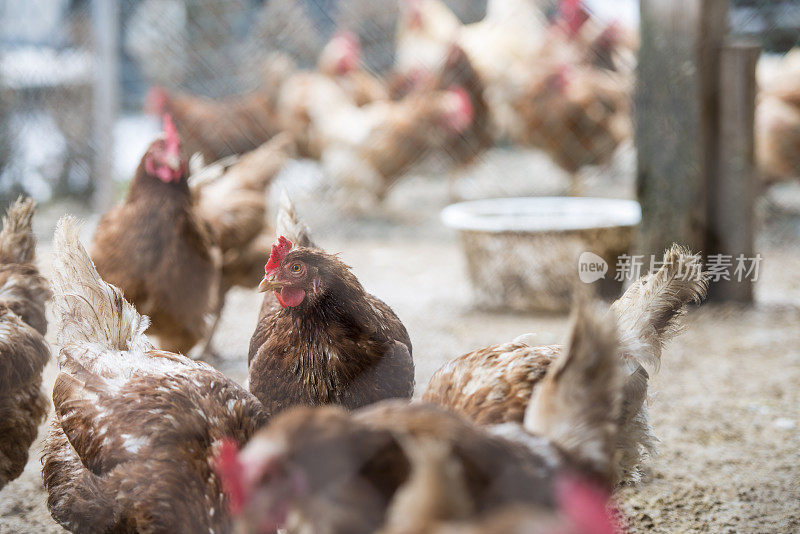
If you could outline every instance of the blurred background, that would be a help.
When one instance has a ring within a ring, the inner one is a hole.
[[[300,118],[273,113],[242,126],[240,119],[223,118],[224,107],[206,111],[203,99],[233,99],[251,116],[285,106],[280,86],[299,70],[316,70],[324,47],[338,31],[352,31],[361,46],[357,67],[390,88],[396,100],[419,70],[436,71],[444,66],[449,41],[460,43],[477,71],[488,110],[479,109],[472,130],[480,130],[455,151],[444,142],[406,158],[388,181],[389,193],[373,215],[402,211],[409,219],[438,219],[438,208],[456,199],[574,194],[635,199],[637,190],[637,139],[681,135],[644,109],[641,122],[653,125],[649,134],[634,128],[635,88],[660,84],[652,69],[637,69],[637,52],[640,41],[640,5],[636,0],[530,0],[534,15],[513,0],[487,17],[487,0],[450,0],[443,2],[373,2],[366,0],[122,0],[111,5],[87,0],[6,0],[0,7],[0,198],[5,202],[22,191],[42,202],[72,197],[102,211],[122,195],[147,143],[160,131],[159,113],[145,113],[148,90],[159,85],[171,99],[169,110],[184,129],[226,132],[234,121],[252,149],[278,131],[295,128]],[[725,6],[727,23],[720,38],[749,37],[763,50],[758,69],[762,90],[769,90],[774,78],[799,63],[782,58],[798,41],[800,5],[792,0],[732,0]],[[758,195],[773,199],[767,208],[797,208],[796,195],[797,155],[768,153],[769,143],[784,143],[783,152],[797,149],[797,108],[779,121],[772,105],[756,125],[756,138],[768,147],[757,171]],[[341,187],[342,180],[317,150],[302,150],[282,181],[317,198]],[[797,224],[781,209],[768,213],[780,222],[776,230],[779,239],[796,237]],[[273,100],[250,112],[248,98],[260,94]],[[358,223],[334,229],[341,232],[373,232]],[[659,54],[674,55],[675,50],[654,50],[648,65],[659,65]],[[227,150],[205,153],[211,157],[239,150],[228,142]],[[772,195],[762,184],[784,182]],[[406,15],[412,8],[418,10],[418,26]],[[557,36],[554,27],[567,28]]]

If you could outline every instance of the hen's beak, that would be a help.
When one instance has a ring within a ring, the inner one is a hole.
[[[277,289],[283,286],[283,283],[277,281],[273,278],[265,276],[260,283],[258,287],[258,292],[265,292],[271,290]]]

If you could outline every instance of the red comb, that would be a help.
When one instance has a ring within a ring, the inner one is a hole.
[[[576,527],[576,531],[585,534],[618,534],[622,532],[613,517],[613,513],[608,508],[608,492],[588,482],[565,474],[556,480],[556,496],[560,511]]]
[[[180,149],[180,139],[177,131],[174,125],[172,118],[169,114],[165,113],[163,116],[163,126],[166,148],[167,153],[179,153]]]
[[[247,491],[246,491],[243,468],[238,459],[238,443],[231,438],[224,438],[214,458],[214,469],[220,478],[224,492],[229,496],[229,506],[232,514],[237,514],[243,509],[246,502]]]
[[[559,7],[560,14],[566,22],[569,35],[574,36],[578,33],[583,26],[585,22],[589,19],[589,15],[584,6],[582,0],[561,0]]]
[[[283,236],[280,236],[275,244],[272,245],[270,255],[267,263],[265,266],[265,272],[267,275],[271,275],[275,273],[279,267],[281,262],[286,255],[293,248],[293,243]]]
[[[475,113],[471,98],[465,89],[460,86],[451,86],[447,89],[447,93],[452,96],[455,104],[454,108],[448,111],[446,118],[451,128],[457,133],[461,133],[473,123]]]

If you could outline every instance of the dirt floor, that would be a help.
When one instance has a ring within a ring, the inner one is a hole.
[[[755,307],[706,305],[690,313],[688,329],[665,349],[660,373],[652,381],[651,417],[660,440],[659,455],[651,461],[648,478],[636,487],[622,488],[616,496],[633,532],[682,533],[708,532],[743,533],[800,533],[800,270],[800,210],[790,214],[800,196],[796,187],[766,208],[758,246],[763,259]],[[568,317],[557,315],[520,315],[488,313],[474,306],[457,236],[438,223],[438,211],[447,201],[445,182],[411,177],[391,194],[385,214],[346,222],[312,194],[295,196],[296,202],[326,250],[340,252],[367,289],[390,304],[405,323],[413,341],[419,392],[435,369],[449,359],[470,350],[511,339],[525,332],[536,332],[542,344],[563,341]],[[26,472],[0,492],[0,533],[46,533],[63,531],[49,518],[40,476],[41,439],[33,446]],[[230,293],[215,344],[221,357],[212,363],[236,379],[244,380],[247,345],[256,320],[259,299],[252,291],[236,290]],[[45,272],[49,271],[50,238],[58,216],[67,210],[87,218],[86,240],[97,217],[75,207],[61,205],[44,208],[36,224],[41,241],[39,262]],[[478,196],[531,192],[507,182],[496,180],[467,187]],[[630,196],[631,188],[621,184],[595,184],[590,178],[588,190],[615,191],[615,196]],[[535,193],[558,193],[565,184],[557,179],[553,185],[537,186]],[[45,371],[45,388],[52,386],[56,370],[52,362]]]

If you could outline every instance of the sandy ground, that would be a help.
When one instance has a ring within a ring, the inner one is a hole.
[[[800,227],[797,216],[783,214],[761,232],[759,251],[765,257],[757,290],[758,304],[749,308],[707,305],[690,313],[688,330],[667,347],[660,372],[652,382],[651,416],[661,442],[659,456],[651,461],[648,478],[637,486],[618,491],[619,504],[629,519],[630,532],[686,533],[705,532],[787,533],[800,531],[800,337]],[[563,341],[568,317],[557,315],[519,315],[488,313],[474,307],[457,237],[438,223],[438,211],[447,201],[445,182],[412,177],[393,191],[384,214],[347,222],[311,194],[295,199],[325,249],[340,252],[367,289],[389,303],[408,327],[414,347],[418,393],[434,370],[451,357],[494,343],[505,342],[525,332],[537,332],[542,344]],[[43,425],[24,474],[0,492],[0,534],[63,532],[48,515],[40,474],[41,437],[46,433]],[[259,299],[252,291],[234,290],[229,295],[216,342],[221,357],[214,364],[237,380],[244,380],[247,345],[256,320]],[[97,218],[71,205],[44,208],[35,226],[41,238],[40,263],[45,272],[49,271],[50,238],[58,216],[66,210],[87,217],[86,238]],[[557,193],[565,186],[562,178],[527,189],[505,177],[466,186],[477,196],[514,193]],[[629,197],[631,188],[615,182],[598,184],[589,179],[589,189]],[[45,372],[45,387],[51,389],[56,370],[52,362]],[[505,157],[501,152],[485,163],[485,170]]]

